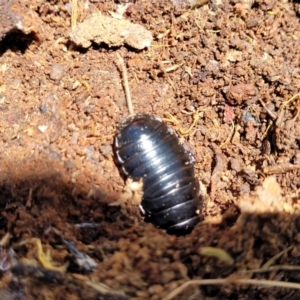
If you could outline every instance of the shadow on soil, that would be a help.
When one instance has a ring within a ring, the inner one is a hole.
[[[14,52],[21,52],[23,55],[29,47],[31,43],[36,42],[38,42],[38,37],[33,33],[25,34],[19,30],[15,30],[7,35],[1,42],[0,45],[0,56],[1,56],[9,49],[13,51]]]
[[[65,167],[54,160],[15,164],[1,172],[0,203],[1,214],[0,223],[0,237],[4,236],[8,231],[12,236],[11,242],[18,242],[32,237],[36,237],[42,240],[43,244],[49,244],[55,247],[61,243],[57,230],[64,238],[87,245],[95,243],[101,246],[101,251],[93,252],[93,258],[102,263],[104,256],[108,256],[121,249],[108,246],[113,242],[117,242],[121,239],[127,239],[132,243],[139,243],[139,239],[149,235],[149,245],[158,238],[163,237],[168,241],[163,249],[160,257],[150,257],[149,264],[158,263],[161,258],[169,259],[170,264],[180,262],[186,266],[188,278],[225,278],[235,273],[239,277],[272,279],[276,280],[296,282],[300,280],[299,271],[287,270],[256,272],[246,275],[240,271],[259,269],[265,263],[273,258],[272,265],[287,265],[294,266],[300,264],[300,220],[299,215],[267,213],[259,215],[247,214],[240,214],[238,208],[232,207],[228,210],[220,224],[203,223],[198,225],[190,235],[179,237],[170,237],[163,231],[143,222],[136,223],[129,217],[122,214],[119,207],[111,207],[106,204],[116,196],[111,196],[105,192],[105,186],[99,188],[96,193],[91,193],[89,186],[69,179],[73,177]],[[242,293],[247,293],[249,299],[266,299],[267,295],[272,295],[277,299],[298,299],[300,295],[298,291],[279,289],[261,289],[254,287],[229,287],[203,286],[200,292],[207,297],[216,297],[220,299],[237,299]],[[221,260],[210,256],[200,255],[200,249],[207,246],[221,248],[233,257],[234,263],[228,265]],[[150,274],[146,266],[141,276],[146,283],[151,286]],[[134,257],[130,257],[131,253],[126,253],[128,259],[133,261],[138,273],[140,266]],[[142,247],[148,247],[146,242]],[[23,254],[17,252],[17,257]]]

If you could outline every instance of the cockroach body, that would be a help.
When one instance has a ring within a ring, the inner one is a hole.
[[[146,217],[146,221],[150,222],[172,234],[179,235],[189,233],[200,220],[200,209],[201,197],[199,194],[199,181],[195,178],[194,167],[194,159],[190,152],[186,150],[174,132],[160,119],[151,115],[145,114],[137,114],[128,118],[120,126],[114,142],[114,150],[116,158],[124,175],[136,181],[143,179],[143,197],[141,205]]]

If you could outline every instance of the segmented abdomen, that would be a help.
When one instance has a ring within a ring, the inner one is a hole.
[[[115,139],[114,149],[116,157],[121,166],[123,173],[134,180],[138,180],[143,177],[143,197],[141,205],[146,213],[146,220],[163,229],[165,229],[170,233],[181,234],[189,231],[200,221],[199,212],[200,199],[199,192],[199,185],[194,173],[194,164],[192,156],[182,145],[175,134],[159,119],[153,116],[144,114],[139,114],[128,118],[125,122],[120,125],[119,131]]]

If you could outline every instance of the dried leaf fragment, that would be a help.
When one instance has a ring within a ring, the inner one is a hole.
[[[126,44],[132,47],[140,50],[151,45],[153,38],[151,32],[147,30],[141,25],[132,23],[128,20],[112,18],[113,17],[104,16],[99,12],[92,15],[82,23],[78,25],[74,31],[70,35],[70,39],[77,45],[87,48],[91,46],[92,42],[99,44],[103,42],[110,47]]]

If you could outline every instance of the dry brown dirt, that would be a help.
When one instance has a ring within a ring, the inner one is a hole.
[[[177,1],[156,0],[116,1],[78,1],[76,20],[80,24],[96,11],[108,16],[127,2],[123,17],[133,23],[141,25],[153,34],[153,43],[140,51],[126,45],[113,47],[94,43],[88,48],[77,47],[70,40],[72,7],[77,1],[41,0],[0,0],[0,237],[4,237],[0,245],[0,299],[33,299],[50,300],[103,299],[160,300],[184,283],[194,279],[235,278],[279,280],[285,282],[299,282],[300,244],[299,194],[300,184],[300,25],[299,20],[300,6],[298,1],[245,0]],[[188,134],[179,136],[196,157],[196,174],[201,184],[204,220],[188,235],[179,237],[167,235],[164,231],[144,222],[137,209],[118,205],[125,183],[113,159],[112,145],[119,123],[128,116],[121,73],[117,63],[117,52],[122,56],[126,64],[133,103],[136,112],[153,114],[162,118],[174,115],[181,125],[169,124],[176,130],[190,127],[195,113],[200,117]],[[295,289],[231,284],[222,285],[192,285],[172,299],[300,299],[300,292]],[[79,255],[83,255],[83,263],[78,265]],[[73,242],[71,249],[65,241]],[[45,256],[49,249],[51,258]]]

